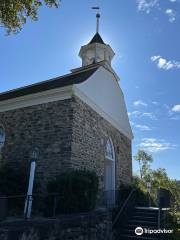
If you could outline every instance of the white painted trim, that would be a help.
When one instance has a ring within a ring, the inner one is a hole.
[[[109,140],[112,146],[113,154],[113,158],[109,158],[106,154],[106,150],[105,153],[105,161],[109,161],[110,165],[111,163],[112,169],[112,175],[113,173],[112,179],[113,189],[109,189],[111,190],[115,190],[116,184],[116,176],[115,172],[116,160],[116,156],[113,142],[111,137],[109,137],[106,142],[106,147],[107,145],[107,141]],[[114,196],[115,198],[115,195]]]
[[[24,96],[6,100],[2,101],[0,101],[0,112],[4,112],[16,109],[32,106],[41,104],[46,103],[62,100],[71,98],[72,96],[72,85],[64,87],[49,90],[33,94],[26,95]]]
[[[120,78],[109,64],[106,63],[106,61],[104,61],[101,63],[101,67],[105,68],[105,69],[113,75],[117,82],[121,81],[120,80]]]
[[[115,160],[115,154],[114,145],[112,140],[111,137],[109,137],[106,142],[106,144],[105,148],[106,146],[105,151],[105,158],[109,160],[114,162]],[[112,147],[113,154],[113,158],[110,157],[106,155],[107,149],[107,144],[109,140]]]
[[[121,128],[120,127],[117,121],[112,118],[112,117],[105,112],[93,101],[79,89],[74,85],[73,86],[73,91],[74,95],[75,95],[81,99],[81,100],[87,104],[94,110],[99,114],[111,124],[122,133],[131,140],[132,140],[133,136],[131,135],[123,129]]]

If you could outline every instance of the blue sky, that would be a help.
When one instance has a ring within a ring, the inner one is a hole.
[[[0,29],[0,92],[37,82],[68,73],[70,69],[81,66],[81,64],[78,54],[80,46],[85,44],[91,39],[95,32],[95,14],[90,7],[98,5],[101,7],[101,13],[100,32],[102,37],[105,42],[109,43],[116,53],[113,63],[113,67],[121,79],[120,84],[124,92],[128,111],[134,134],[133,147],[133,156],[136,153],[138,148],[143,148],[154,156],[153,168],[161,167],[166,169],[170,177],[180,179],[180,66],[180,33],[179,29],[180,21],[180,0],[115,0],[111,1],[105,0],[94,1],[88,0],[63,0],[59,9],[53,9],[41,8],[39,15],[39,21],[33,22],[29,20],[20,33],[16,35],[6,36],[3,28]],[[134,163],[134,172],[138,172],[138,166]]]

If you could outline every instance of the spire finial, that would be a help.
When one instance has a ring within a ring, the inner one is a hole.
[[[96,24],[96,33],[99,33],[99,26],[100,12],[99,14],[100,7],[96,6],[98,7],[92,7],[93,10],[96,10],[97,14],[96,12],[96,21],[97,19]]]

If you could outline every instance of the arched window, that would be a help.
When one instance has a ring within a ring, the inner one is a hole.
[[[0,149],[4,146],[5,138],[5,131],[3,127],[3,126],[0,125]]]
[[[115,189],[116,183],[115,185],[116,180],[115,171],[115,155],[113,143],[111,139],[112,138],[109,138],[106,143],[105,160],[104,182],[105,190],[105,195],[107,203],[110,206],[114,206],[115,202]]]
[[[114,149],[113,144],[111,138],[109,138],[106,143],[106,158],[110,160],[114,161],[115,158],[114,153]]]

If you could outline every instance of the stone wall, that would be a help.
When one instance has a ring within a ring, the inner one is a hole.
[[[116,165],[116,189],[118,189],[121,183],[126,185],[130,185],[132,180],[132,164],[131,145],[131,141],[127,137],[122,134],[107,121],[103,118],[96,112],[86,104],[76,97],[75,96],[72,103],[73,105],[73,118],[72,141],[72,145],[71,162],[75,168],[79,168],[83,167],[91,170],[95,170],[99,176],[100,182],[100,188],[103,189],[104,187],[104,178],[105,148],[107,139],[110,138],[112,139],[115,151]]]
[[[30,220],[26,221],[22,220],[0,223],[0,240],[55,240],[53,239],[60,240],[110,240],[112,235],[112,218],[111,213],[106,210],[100,210],[83,214],[77,214],[62,216],[57,219],[42,219]]]
[[[60,171],[71,167],[71,157],[70,159],[71,151],[72,125],[73,112],[72,109],[72,98],[67,100],[59,101],[23,108],[0,113],[0,124],[4,125],[6,136],[5,144],[2,150],[2,158],[4,163],[9,162],[16,167],[20,165],[29,165],[30,160],[30,155],[34,146],[38,147],[40,152],[38,161],[37,162],[36,175],[43,185],[44,187],[47,180],[60,173]]]
[[[105,152],[105,147],[107,139],[111,137],[114,145],[116,157],[116,188],[118,188],[120,183],[131,184],[132,173],[131,142],[127,137],[122,134],[107,121],[78,98],[74,96],[72,99],[65,100],[38,105],[9,111],[0,114],[0,123],[5,127],[6,139],[2,154],[4,162],[11,162],[16,167],[23,164],[29,166],[30,154],[34,146],[38,147],[40,151],[39,158],[37,162],[36,174],[37,178],[41,181],[42,185],[45,189],[46,182],[68,168],[84,168],[97,171],[100,181],[100,188],[104,189],[104,174]]]

